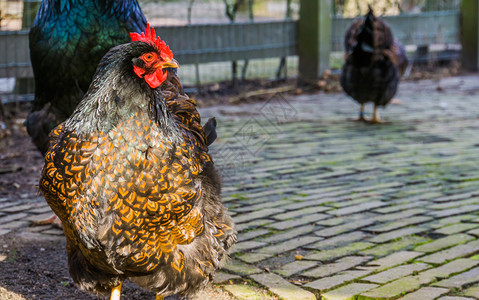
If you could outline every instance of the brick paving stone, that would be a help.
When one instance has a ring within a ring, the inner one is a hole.
[[[233,218],[235,222],[236,223],[240,224],[241,223],[247,222],[252,220],[266,217],[275,214],[282,213],[284,210],[276,208],[269,208],[267,209],[257,210],[257,211],[245,214],[239,215],[241,216],[236,216]]]
[[[417,201],[409,202],[405,201],[401,204],[389,205],[389,206],[378,208],[373,210],[373,211],[378,213],[392,215],[390,214],[398,212],[398,214],[402,214],[405,209],[409,209],[409,211],[413,211],[412,208],[421,207],[426,206],[424,205],[428,203],[425,201]],[[423,211],[423,208],[418,208],[418,210]]]
[[[317,226],[311,225],[307,225],[295,228],[294,228],[290,230],[274,234],[270,236],[263,238],[258,239],[258,241],[265,242],[277,242],[289,239],[303,235],[310,232],[314,231]]]
[[[322,265],[318,267],[300,274],[304,276],[316,278],[328,276],[354,267],[359,265],[370,260],[372,257],[354,256],[348,256],[337,260],[334,262]]]
[[[232,274],[221,272],[216,272],[214,275],[214,283],[220,283],[227,282],[234,279],[238,279],[241,278],[240,276]]]
[[[64,233],[62,229],[50,227],[51,228],[44,231],[40,232],[45,235],[52,235],[64,237]]]
[[[352,283],[334,290],[329,291],[321,295],[323,300],[355,300],[357,295],[364,292],[372,289],[378,286],[377,284],[354,283]]]
[[[479,281],[479,267],[476,267],[470,270],[451,277],[433,284],[435,286],[445,287],[450,288],[459,288],[471,283]]]
[[[272,220],[264,219],[258,219],[248,222],[249,223],[236,224],[236,228],[238,232],[241,232],[248,229],[253,228],[254,228],[272,223],[273,222]]]
[[[463,199],[468,198],[474,195],[476,193],[466,192],[468,193],[464,193],[458,194],[450,195],[442,197],[436,198],[432,201],[436,202],[454,202],[454,201]]]
[[[285,220],[293,218],[301,217],[306,215],[313,214],[320,212],[323,212],[331,208],[322,206],[317,206],[315,207],[307,207],[302,209],[291,211],[285,213],[279,214],[272,216],[274,218],[280,220]]]
[[[479,251],[479,240],[475,240],[464,244],[458,245],[448,249],[433,253],[433,254],[421,258],[418,260],[429,263],[434,263],[439,264],[451,259],[463,257],[473,253]]]
[[[429,214],[435,217],[441,217],[452,216],[465,213],[470,213],[479,210],[479,205],[468,205],[462,207],[447,209],[446,210],[432,211],[427,214]]]
[[[263,274],[249,275],[253,280],[266,287],[273,293],[285,300],[315,300],[316,298],[314,294],[310,292],[300,288],[290,283],[278,275],[270,273],[261,273]]]
[[[367,292],[363,293],[357,298],[358,300],[373,299],[392,299],[401,295],[401,294],[416,290],[423,285],[432,282],[434,279],[434,277],[419,276],[406,276],[371,290]]]
[[[328,290],[335,287],[357,279],[367,275],[371,273],[371,271],[359,270],[353,270],[341,272],[336,275],[326,277],[310,282],[304,286],[323,291]]]
[[[423,287],[416,291],[408,294],[405,296],[398,299],[403,300],[433,300],[440,296],[449,292],[449,289],[444,288],[430,287]]]
[[[274,254],[270,254],[260,253],[255,252],[255,250],[253,250],[249,253],[248,253],[238,256],[236,256],[238,259],[247,263],[256,263],[263,260],[270,258],[274,256]]]
[[[252,286],[241,284],[235,284],[231,285],[226,285],[222,287],[229,292],[235,297],[240,299],[249,300],[256,300],[264,298],[264,294],[260,292],[255,288]]]
[[[284,265],[280,268],[273,271],[280,275],[287,277],[299,272],[313,267],[318,265],[318,262],[305,260],[298,260]]]
[[[289,204],[281,207],[281,208],[287,210],[285,211],[294,210],[300,209],[305,207],[316,206],[324,203],[330,200],[328,199],[323,198],[323,199],[308,200],[306,201],[302,200],[302,201]]]
[[[2,224],[0,224],[0,229],[17,229],[22,227],[26,227],[30,222],[22,220],[17,220],[15,221]]]
[[[459,201],[449,202],[439,203],[441,204],[428,205],[428,208],[431,209],[438,210],[442,210],[455,207],[464,206],[478,203],[478,199],[476,198],[472,198],[474,199],[470,199]]]
[[[46,226],[34,226],[25,228],[26,231],[31,232],[40,232],[48,230],[52,228],[52,226],[50,225]]]
[[[238,241],[246,241],[257,237],[260,236],[270,233],[270,231],[265,229],[256,229],[258,230],[253,230],[245,232],[238,234]]]
[[[413,208],[415,209],[411,209],[402,211],[395,213],[391,213],[377,216],[374,219],[379,222],[391,221],[395,220],[400,219],[411,217],[415,215],[422,214],[426,212],[427,212],[427,210],[422,208]]]
[[[327,250],[323,250],[318,253],[310,254],[305,256],[304,258],[309,260],[313,260],[328,261],[340,257],[352,254],[364,249],[369,248],[375,245],[375,244],[364,242],[357,242],[355,243],[349,244],[343,247],[339,248],[335,248]]]
[[[377,225],[363,229],[363,230],[375,232],[386,232],[390,231],[411,225],[413,225],[423,223],[431,220],[432,218],[431,217],[419,216],[414,216],[416,217],[403,218],[402,220],[390,222],[389,223]]]
[[[373,224],[375,221],[370,219],[365,219],[361,220],[358,220],[336,226],[331,227],[322,229],[315,232],[316,235],[323,237],[329,237],[348,232],[349,231],[356,230],[363,227]]]
[[[360,216],[356,215],[348,215],[350,216],[342,217],[330,217],[327,219],[318,221],[317,224],[319,225],[326,226],[331,227],[329,226],[334,226],[338,225],[355,220],[363,219]]]
[[[362,280],[371,282],[376,283],[386,283],[399,278],[402,277],[413,274],[415,272],[423,270],[431,266],[427,264],[420,263],[418,264],[413,264],[401,265],[387,270],[364,278]]]
[[[438,300],[475,300],[472,298],[468,297],[452,296],[444,296],[437,299]]]
[[[477,216],[475,215],[463,214],[465,215],[454,216],[452,217],[442,218],[431,224],[432,229],[433,228],[438,228],[446,226],[446,225],[458,223],[462,221],[468,221],[473,222],[476,218],[477,220]]]
[[[312,236],[303,236],[298,238],[290,240],[285,241],[280,243],[265,247],[255,250],[260,253],[272,254],[276,254],[292,250],[293,249],[301,247],[304,245],[310,244],[322,239],[320,237]]]
[[[280,230],[297,227],[303,225],[315,223],[317,221],[322,220],[329,217],[328,215],[324,214],[312,214],[301,218],[290,220],[279,222],[275,222],[268,225],[266,226],[268,227]]]
[[[328,214],[330,214],[338,216],[346,215],[360,212],[387,205],[387,203],[379,201],[372,201],[370,202],[362,203],[358,205],[355,205],[346,207],[339,209],[327,211]]]
[[[28,211],[30,213],[37,214],[41,214],[45,213],[50,212],[51,215],[53,212],[46,202],[45,204],[37,207]]]
[[[246,241],[244,242],[239,242],[234,245],[233,246],[229,253],[233,254],[239,252],[250,250],[256,248],[262,247],[266,245],[266,243],[254,241]]]
[[[233,273],[241,275],[248,275],[262,272],[262,270],[252,265],[247,264],[240,262],[237,260],[231,260],[227,262],[227,264],[222,268]]]
[[[232,209],[229,208],[230,211],[233,211],[238,213],[242,213],[260,210],[263,209],[273,207],[279,207],[282,209],[286,209],[283,207],[287,204],[291,203],[292,202],[288,200],[270,201],[264,200],[263,202],[255,205],[244,205],[240,207],[236,207]]]
[[[370,270],[380,271],[398,265],[405,263],[423,254],[419,252],[409,251],[398,251],[400,252],[395,252],[385,257],[381,258],[371,261],[365,266],[358,267],[359,269]]]
[[[383,243],[391,240],[410,235],[413,235],[422,232],[427,231],[427,229],[425,228],[412,226],[410,227],[396,230],[376,235],[375,237],[370,239],[369,241],[375,243]]]
[[[479,224],[463,223],[458,223],[460,224],[455,224],[443,227],[434,231],[436,233],[449,235],[477,228],[479,227]]]
[[[26,204],[11,206],[10,207],[1,209],[2,212],[9,213],[13,213],[22,212],[22,211],[31,209],[34,205],[30,203],[31,204]]]
[[[351,232],[339,235],[335,237],[328,238],[307,246],[304,248],[313,249],[325,249],[333,247],[336,247],[345,244],[354,242],[359,240],[363,240],[370,236],[369,235],[360,231],[353,231],[355,232]]]
[[[433,252],[446,248],[469,241],[474,239],[475,238],[471,236],[466,234],[453,234],[455,235],[450,235],[419,246],[414,249],[415,251],[424,252]]]
[[[13,214],[9,214],[3,217],[0,217],[0,224],[4,224],[10,222],[21,219],[23,219],[29,215],[25,213],[11,213]]]
[[[360,251],[361,254],[369,255],[373,255],[379,257],[385,256],[393,252],[405,249],[405,248],[409,248],[417,244],[422,244],[431,240],[421,237],[417,236],[406,236],[406,237],[383,244],[380,244],[372,248]]]
[[[474,298],[479,298],[479,285],[475,285],[475,286],[470,287],[465,290],[464,291],[464,295],[467,296],[476,297]]]
[[[470,259],[457,259],[441,266],[436,268],[430,269],[421,273],[421,275],[429,276],[433,276],[437,278],[446,278],[450,276],[455,273],[459,273],[472,268],[478,265],[479,261],[474,260]]]
[[[0,211],[2,211],[7,208],[10,207],[19,206],[17,205],[22,205],[22,202],[16,201],[14,202],[10,201],[6,201],[1,203],[0,204]]]
[[[370,198],[372,197],[366,197],[362,198],[355,198],[352,200],[344,200],[338,199],[337,202],[335,202],[328,204],[330,206],[338,209],[340,208],[352,206],[360,204],[366,202],[374,200],[379,200],[378,198],[372,199]]]

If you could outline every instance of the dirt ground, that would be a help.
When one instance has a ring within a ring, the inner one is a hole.
[[[0,300],[43,299],[105,299],[104,297],[91,295],[80,290],[73,282],[68,273],[64,236],[51,236],[50,240],[38,239],[36,235],[25,232],[19,233],[11,233],[5,236],[0,236]],[[122,288],[122,299],[155,299],[155,294],[141,289],[132,283],[126,282]],[[210,284],[206,289],[200,292],[190,300],[207,299],[230,300],[234,299],[228,293]],[[170,296],[167,300],[172,300]]]

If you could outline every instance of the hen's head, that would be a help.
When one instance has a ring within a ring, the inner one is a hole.
[[[150,28],[149,24],[147,24],[146,32],[140,34],[136,33],[129,33],[133,42],[145,43],[152,47],[146,48],[140,56],[133,58],[133,66],[135,74],[139,77],[144,79],[151,88],[155,88],[161,85],[162,82],[166,80],[167,77],[166,68],[179,68],[177,61],[173,58],[173,54],[168,45],[158,37],[156,36],[154,28]]]

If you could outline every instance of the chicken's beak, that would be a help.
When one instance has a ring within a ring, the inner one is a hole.
[[[165,62],[161,62],[155,65],[154,67],[163,69],[170,68],[178,68],[180,67],[178,62],[174,59],[169,60],[171,61]]]

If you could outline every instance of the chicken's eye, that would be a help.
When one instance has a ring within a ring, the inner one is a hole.
[[[144,54],[142,57],[142,59],[146,62],[150,62],[154,60],[156,56],[157,55],[155,55],[152,53],[146,53],[148,54]]]

